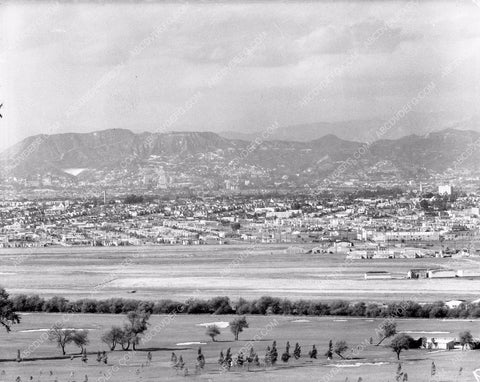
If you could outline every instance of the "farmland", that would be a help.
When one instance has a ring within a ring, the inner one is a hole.
[[[78,349],[72,345],[67,345],[67,357],[63,359],[45,359],[33,361],[13,362],[17,349],[26,350],[36,339],[40,342],[29,357],[34,358],[51,358],[61,354],[53,343],[41,340],[42,329],[46,329],[62,318],[61,314],[22,314],[22,322],[10,333],[0,332],[0,370],[6,371],[0,380],[11,381],[20,375],[23,382],[33,375],[36,380],[48,381],[55,380],[47,375],[51,369],[58,381],[67,381],[73,371],[77,381],[82,381],[87,374],[90,381],[95,381],[115,369],[111,381],[180,381],[191,378],[202,381],[240,380],[244,381],[275,380],[322,381],[323,377],[331,375],[329,381],[356,381],[361,375],[365,381],[382,381],[393,380],[398,365],[395,354],[386,346],[362,345],[351,360],[343,361],[336,355],[330,362],[323,355],[327,348],[329,340],[346,340],[351,349],[375,336],[375,330],[383,320],[379,319],[300,318],[285,316],[247,316],[250,327],[241,333],[239,342],[233,342],[232,332],[224,328],[216,343],[205,335],[205,328],[198,324],[232,320],[232,316],[212,316],[208,315],[186,316],[180,315],[169,319],[165,316],[151,316],[151,328],[161,325],[161,330],[149,341],[141,343],[136,353],[118,351],[110,352],[107,365],[96,363],[97,350],[108,350],[105,344],[99,341],[101,334],[112,325],[121,324],[124,316],[79,314],[65,317],[65,325],[74,328],[88,329],[91,342],[88,346],[89,358],[87,365],[83,364],[78,356],[72,360],[69,354],[78,353]],[[402,353],[401,358],[403,370],[409,374],[410,380],[419,381],[429,381],[432,360],[437,365],[439,381],[474,381],[472,371],[480,367],[477,351],[463,351],[456,349],[451,351],[408,350]],[[255,337],[253,346],[262,359],[267,345],[276,340],[281,355],[288,340],[293,345],[298,341],[302,347],[302,357],[285,364],[279,360],[277,365],[266,370],[262,367],[254,367],[250,370],[233,368],[228,374],[222,373],[217,363],[219,352],[230,347],[235,354]],[[455,337],[460,330],[471,329],[474,336],[480,336],[479,321],[429,320],[407,319],[397,321],[399,331],[404,331],[416,338],[421,336],[436,337]],[[170,367],[170,356],[173,351],[184,358],[190,377],[179,375]],[[192,377],[198,346],[199,342],[206,359],[206,366],[199,376]],[[317,360],[310,360],[307,354],[314,343],[320,354]],[[152,365],[145,367],[147,350],[152,352]],[[42,371],[43,379],[37,379]]]
[[[0,251],[1,283],[12,294],[39,294],[44,297],[62,296],[73,300],[86,297],[99,298],[119,297],[152,300],[168,298],[180,300],[190,297],[196,290],[200,297],[227,296],[233,298],[255,298],[266,295],[295,299],[304,298],[324,300],[341,299],[353,301],[371,301],[378,302],[414,299],[420,302],[454,299],[472,300],[480,297],[480,279],[464,279],[410,280],[404,278],[409,268],[416,267],[467,269],[480,267],[480,262],[477,258],[461,259],[435,258],[413,259],[382,259],[345,261],[344,255],[309,254],[305,253],[297,254],[288,253],[286,245],[237,246],[178,246],[126,248],[80,248],[4,249]],[[387,270],[395,277],[391,280],[363,280],[363,273],[372,270]]]

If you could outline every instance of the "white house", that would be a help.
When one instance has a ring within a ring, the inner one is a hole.
[[[454,349],[455,344],[456,340],[455,338],[428,338],[427,341],[427,349],[436,349],[449,350]]]
[[[451,300],[446,302],[445,301],[445,305],[450,309],[454,309],[458,308],[461,304],[467,302],[464,300]]]

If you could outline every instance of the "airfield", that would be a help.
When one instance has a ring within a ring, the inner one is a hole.
[[[397,301],[409,299],[419,302],[445,301],[451,299],[474,300],[480,297],[480,278],[429,279],[413,280],[406,278],[407,271],[412,268],[480,269],[480,258],[437,258],[346,260],[344,255],[333,254],[289,253],[287,245],[246,245],[127,247],[85,247],[6,249],[0,250],[0,284],[11,294],[38,294],[43,297],[62,296],[72,300],[89,297],[98,299],[117,297],[151,300],[168,299],[184,300],[195,295],[201,298],[228,296],[234,300],[240,297],[247,299],[257,298],[265,295],[295,299],[305,298],[323,300],[342,299],[352,301],[378,302]],[[393,280],[364,280],[364,272],[381,270],[391,272]]]

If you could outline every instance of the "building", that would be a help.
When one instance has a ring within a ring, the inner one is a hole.
[[[480,277],[480,269],[465,269],[461,270],[458,270],[457,273],[457,277]]]
[[[439,232],[415,231],[394,231],[390,232],[385,232],[385,240],[388,241],[438,241],[440,237]]]
[[[427,349],[436,349],[449,350],[454,349],[455,344],[456,340],[455,338],[430,338],[428,339],[427,340]]]
[[[451,195],[453,190],[451,185],[441,185],[439,186],[438,187],[438,194],[443,195]]]
[[[452,300],[445,302],[445,305],[450,309],[455,309],[459,307],[460,305],[465,303],[467,301],[463,300]]]
[[[455,278],[456,276],[456,272],[455,270],[441,269],[436,269],[434,270],[430,270],[429,269],[427,278]]]
[[[366,272],[364,275],[365,280],[380,280],[391,279],[392,277],[390,272],[384,271],[368,271],[370,272]]]
[[[424,268],[415,268],[417,269],[412,269],[407,272],[407,278],[412,279],[418,279],[422,278],[423,279],[428,277],[428,269]]]
[[[372,259],[373,257],[373,252],[369,252],[366,250],[354,250],[352,251],[347,253],[347,258],[350,259]]]

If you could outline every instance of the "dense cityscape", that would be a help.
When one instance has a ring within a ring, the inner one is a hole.
[[[136,195],[110,196],[106,193],[96,198],[17,200],[4,200],[0,202],[0,246],[5,247],[93,246],[233,244],[244,243],[288,243],[315,244],[324,250],[341,241],[357,242],[352,256],[367,256],[365,251],[375,250],[375,256],[393,256],[386,248],[389,244],[401,247],[408,243],[420,243],[431,246],[423,255],[477,255],[480,195],[473,192],[466,193],[447,185],[439,185],[436,191],[388,189],[378,188],[372,190],[324,192],[316,197],[308,194],[291,196],[275,194],[265,195],[239,195],[175,197],[171,195],[160,197]],[[405,257],[408,251],[403,251]]]

